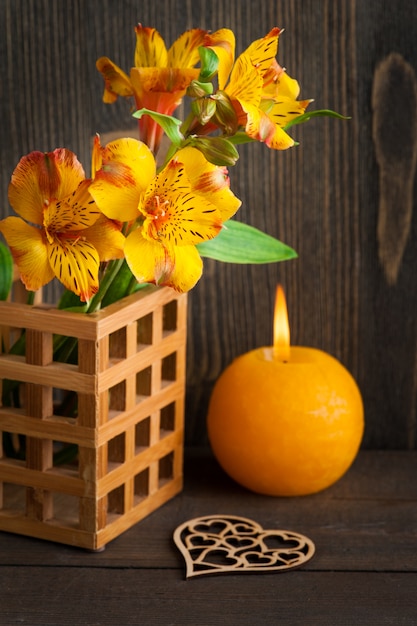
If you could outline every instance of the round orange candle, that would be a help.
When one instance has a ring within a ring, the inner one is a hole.
[[[277,311],[274,333],[274,346],[256,349],[235,359],[216,382],[210,402],[207,421],[209,438],[213,452],[222,467],[235,481],[256,492],[271,495],[304,495],[322,490],[338,480],[348,469],[356,456],[362,439],[364,426],[362,398],[354,379],[341,363],[325,352],[312,348],[289,346],[289,330],[283,292],[279,288],[277,296]]]

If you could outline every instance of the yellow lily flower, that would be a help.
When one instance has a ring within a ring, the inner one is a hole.
[[[56,277],[70,290],[77,294],[82,301],[87,301],[98,291],[98,274],[100,262],[122,257],[124,237],[121,233],[119,226],[103,216],[89,193],[89,180],[85,178],[83,169],[75,154],[66,149],[57,149],[53,152],[45,153],[35,151],[23,157],[14,170],[8,190],[10,204],[19,216],[10,216],[0,222],[0,230],[8,243],[24,284],[28,290],[35,291]]]
[[[202,260],[195,245],[218,235],[224,221],[232,216],[240,206],[240,202],[231,191],[226,169],[209,163],[199,150],[191,147],[180,150],[161,172],[157,174],[154,156],[146,145],[134,139],[125,138],[112,142],[102,149],[102,166],[89,189],[99,208],[108,218],[130,223],[130,230],[126,238],[124,250],[126,260],[133,274],[139,282],[146,282],[169,286],[181,292],[187,291],[195,285],[202,273]]]
[[[227,66],[221,78],[219,69],[219,88],[227,95],[234,110],[237,126],[243,127],[247,135],[253,139],[264,142],[271,148],[282,150],[293,146],[295,142],[283,129],[289,121],[303,114],[311,100],[298,101],[299,87],[297,82],[288,76],[275,60],[278,49],[278,39],[281,32],[279,28],[273,28],[266,36],[253,42],[236,60],[231,70],[229,82],[224,77],[227,73]],[[220,64],[223,63],[224,53],[219,52],[219,45],[213,40],[213,49],[219,57]]]
[[[127,97],[134,97],[137,109],[146,108],[156,112],[171,115],[180,103],[191,81],[198,77],[200,71],[194,68],[199,61],[198,48],[204,44],[207,31],[197,28],[186,31],[167,49],[164,40],[155,28],[144,27],[140,24],[135,28],[136,40],[134,63],[129,76],[107,57],[102,57],[97,60],[96,67],[103,75],[105,82],[103,101],[109,103],[114,102],[118,96]],[[140,138],[156,155],[163,133],[161,127],[146,114],[139,121]]]

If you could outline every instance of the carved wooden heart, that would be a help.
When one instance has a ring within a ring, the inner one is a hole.
[[[179,526],[175,531],[173,537],[186,562],[186,577],[229,572],[261,572],[286,570],[301,566],[314,556],[315,546],[310,539],[296,532],[285,530],[266,530],[252,520],[234,515],[211,515],[190,520]]]

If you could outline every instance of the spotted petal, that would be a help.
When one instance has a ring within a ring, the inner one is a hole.
[[[89,192],[90,180],[83,180],[76,190],[66,199],[53,201],[47,206],[44,212],[44,225],[47,231],[60,232],[60,233],[80,231],[90,227],[97,221],[101,214],[92,197]]]
[[[229,83],[225,90],[228,95],[242,103],[249,103],[258,106],[261,99],[263,82],[261,74],[253,65],[249,56],[242,54],[237,60],[232,71]]]
[[[84,177],[84,171],[75,154],[67,149],[57,149],[53,152],[45,153],[35,151],[21,158],[12,175],[8,192],[10,204],[19,215],[31,223],[41,225],[43,221],[43,211],[52,199],[65,197],[72,194]]]
[[[4,236],[10,248],[14,260],[19,270],[22,281],[28,290],[35,291],[52,280],[54,274],[49,264],[45,238],[42,230],[28,224],[18,217],[11,216],[5,219],[0,222],[0,231]]]
[[[141,210],[146,219],[143,225],[144,237],[165,242],[166,244],[179,246],[196,244],[216,236],[221,229],[221,216],[217,208],[208,200],[202,196],[194,194],[182,163],[172,160],[156,178],[147,190]]]
[[[253,65],[255,65],[261,74],[263,76],[268,70],[274,62],[278,49],[278,38],[281,31],[279,28],[275,27],[264,37],[255,41],[245,50],[243,54],[249,57]]]
[[[65,287],[73,292],[80,297],[81,301],[87,301],[98,291],[99,285],[98,277],[99,261],[99,256],[93,245],[88,241],[81,239],[72,241],[55,239],[53,243],[48,246],[48,253],[49,261],[53,271],[58,279],[62,282]]]
[[[194,28],[182,33],[172,45],[168,51],[168,56],[167,65],[171,68],[193,68],[200,60],[198,48],[203,45],[206,33],[207,32],[199,28]]]
[[[300,101],[282,97],[275,102],[270,110],[268,110],[268,116],[273,120],[275,124],[281,127],[285,127],[287,123],[303,114],[311,101],[307,100]]]
[[[134,65],[137,67],[166,67],[168,56],[166,47],[163,39],[160,34],[155,28],[145,27],[139,24],[135,29],[136,35],[136,44],[134,60]]]
[[[275,126],[273,134],[265,139],[265,142],[271,149],[284,150],[294,146],[295,144],[294,140],[279,126]]]
[[[269,147],[282,150],[294,146],[294,141],[280,127],[276,126],[269,116],[260,109],[253,108],[247,109],[247,119],[246,132],[248,136],[254,139],[265,143]]]
[[[220,213],[222,222],[233,216],[241,205],[241,201],[234,195],[230,188],[230,182],[227,169],[223,167],[216,166],[206,160],[200,150],[189,147],[176,152],[175,160],[184,164],[187,176],[190,181],[193,192],[203,196],[216,206]]]

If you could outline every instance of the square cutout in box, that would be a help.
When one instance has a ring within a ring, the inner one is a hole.
[[[153,344],[153,315],[154,314],[150,313],[142,317],[137,320],[137,337],[138,351],[149,345]]]
[[[178,302],[175,300],[170,302],[163,307],[163,331],[166,333],[176,331],[178,326]]]
[[[119,465],[125,463],[126,453],[126,442],[125,433],[123,432],[117,436],[112,439],[108,441],[107,458],[108,456],[108,472],[113,468],[115,464]]]
[[[126,349],[127,344],[126,335],[126,327],[122,327],[109,335],[109,359],[111,363],[113,363],[125,359],[127,350]]]
[[[124,513],[125,505],[124,483],[113,490],[108,494],[108,505],[107,509],[109,513],[121,515]]]
[[[54,441],[52,445],[53,455],[53,464],[54,470],[66,475],[72,475],[77,476],[79,467],[78,462],[78,445],[74,443],[69,443],[57,441]]]
[[[149,468],[145,468],[144,470],[137,474],[134,478],[134,495],[136,500],[140,500],[147,497],[149,494]]]
[[[8,510],[14,512],[24,512],[26,503],[26,490],[25,486],[16,484],[7,483],[3,483],[2,488],[3,486],[2,502],[0,499],[0,509]]]
[[[136,375],[136,395],[140,397],[141,396],[150,396],[152,388],[152,366],[148,366],[148,367],[140,371]]]
[[[53,388],[52,391],[53,415],[65,418],[68,423],[75,423],[78,415],[78,394],[74,391],[57,388]]]
[[[109,397],[109,401],[108,405],[109,411],[108,418],[110,419],[114,417],[120,413],[126,411],[126,381],[122,380],[121,382],[115,385],[108,390]]]
[[[164,484],[173,479],[174,467],[174,453],[170,452],[158,461],[158,483],[160,488]]]
[[[177,354],[178,353],[174,352],[162,359],[161,368],[162,386],[164,386],[164,383],[175,381],[177,378]]]
[[[172,402],[166,406],[161,408],[160,413],[160,438],[166,435],[175,430],[176,403]]]
[[[151,420],[150,415],[137,423],[135,427],[135,447],[136,453],[150,446],[151,424]]]

